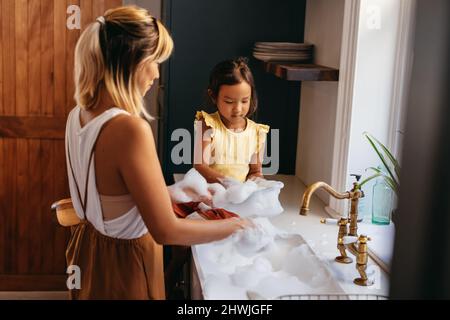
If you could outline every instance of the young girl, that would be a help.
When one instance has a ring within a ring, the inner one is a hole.
[[[262,177],[262,160],[266,136],[269,130],[269,126],[256,123],[248,118],[257,110],[257,96],[253,76],[244,57],[238,59],[224,61],[215,66],[210,76],[208,91],[209,102],[217,108],[217,112],[210,114],[200,110],[196,115],[195,128],[196,132],[194,166],[206,179],[210,183],[223,182],[225,178],[231,178],[241,182],[258,177]]]

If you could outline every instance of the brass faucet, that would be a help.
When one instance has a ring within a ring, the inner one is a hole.
[[[361,277],[354,279],[354,283],[361,286],[369,286],[373,284],[373,281],[369,280],[366,272],[368,261],[368,249],[367,242],[371,240],[370,238],[365,235],[362,235],[358,237],[348,235],[348,219],[342,218],[338,221],[339,228],[337,244],[337,248],[341,255],[335,258],[335,261],[341,263],[348,264],[352,262],[352,258],[347,255],[347,250],[356,257],[356,267]],[[324,218],[320,222],[325,223]],[[355,244],[357,241],[358,245]]]
[[[356,263],[356,267],[361,277],[354,279],[354,283],[361,286],[370,286],[374,284],[373,280],[369,280],[366,272],[368,261],[368,247],[367,242],[371,240],[370,238],[365,235],[360,235],[357,240],[358,244],[357,246],[354,242],[345,244],[345,246],[357,259]]]
[[[346,251],[346,247],[344,243],[344,237],[348,236],[348,219],[346,218],[341,218],[338,223],[339,227],[338,237],[337,242],[337,248],[339,251],[341,255],[335,258],[335,262],[336,261],[340,263],[348,264],[352,262],[352,258],[347,255]],[[321,222],[323,222],[322,219]]]
[[[337,199],[351,199],[351,206],[349,220],[350,218],[350,229],[349,236],[357,236],[358,203],[360,198],[364,197],[363,192],[359,188],[358,182],[354,182],[352,190],[341,193],[335,190],[325,182],[316,182],[308,187],[303,195],[301,208],[300,215],[307,215],[309,209],[310,201],[311,197],[315,191],[319,189],[323,189],[329,193],[329,194]]]
[[[374,284],[368,278],[365,271],[367,267],[368,257],[368,252],[367,241],[371,240],[366,236],[361,235],[358,239],[357,229],[358,230],[357,222],[358,218],[358,203],[360,198],[364,197],[364,193],[359,188],[358,182],[354,182],[351,190],[342,193],[338,192],[324,182],[316,182],[308,187],[303,195],[300,215],[307,215],[309,208],[311,197],[316,190],[323,189],[337,199],[351,199],[351,204],[349,218],[341,218],[338,223],[339,227],[337,243],[337,248],[340,252],[340,256],[336,257],[335,261],[346,264],[352,263],[352,258],[347,255],[347,250],[357,258],[356,267],[361,276],[361,277],[354,280],[355,285],[368,286]],[[346,243],[346,237],[351,237],[356,238],[354,242],[350,243]],[[320,221],[325,224],[325,218]],[[354,243],[358,241],[358,246]]]
[[[337,199],[350,199],[350,193],[348,192],[340,193],[335,190],[325,182],[316,182],[308,187],[304,193],[303,196],[302,200],[302,204],[300,212],[300,215],[304,215],[306,216],[309,210],[310,201],[311,197],[314,193],[316,191],[321,188],[328,192],[331,195]]]

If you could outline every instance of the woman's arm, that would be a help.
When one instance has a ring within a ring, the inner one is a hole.
[[[151,129],[147,122],[137,117],[123,116],[120,120],[120,135],[117,142],[120,149],[117,154],[121,175],[139,210],[148,229],[155,240],[161,244],[190,245],[218,240],[225,238],[248,225],[249,221],[238,219],[229,219],[217,221],[201,221],[178,219],[173,212],[170,197],[165,184],[157,154]]]
[[[211,158],[211,129],[206,124],[204,120],[202,120],[202,128],[201,132],[202,137],[196,137],[194,145],[194,154],[199,156],[194,157],[194,168],[206,179],[208,183],[221,183],[220,180],[225,178],[225,176],[213,169],[209,167],[209,165]]]

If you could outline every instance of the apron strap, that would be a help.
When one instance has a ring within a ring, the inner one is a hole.
[[[81,197],[81,194],[80,189],[75,176],[71,161],[70,150],[69,146],[67,146],[69,164],[71,171],[73,180],[74,180],[79,200],[80,200],[83,211],[84,218],[87,219],[86,217],[86,213],[88,196],[88,191],[89,175],[93,156],[98,137],[98,134],[97,137],[92,147],[89,158],[87,173],[85,181],[85,191],[84,198]]]
[[[95,139],[94,143],[90,152],[85,185],[85,193],[83,198],[81,197],[81,193],[75,176],[71,161],[70,153],[70,149],[67,142],[66,143],[67,150],[70,169],[71,169],[72,176],[76,186],[78,197],[81,203],[82,208],[83,210],[84,218],[87,219],[86,213],[88,197],[88,189],[89,175],[92,161],[96,145],[98,138],[103,130],[110,122],[111,118],[102,124],[102,125]]]

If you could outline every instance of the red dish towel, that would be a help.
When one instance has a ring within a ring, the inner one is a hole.
[[[211,209],[204,212],[198,209],[199,202],[190,202],[186,203],[172,203],[173,209],[175,214],[180,218],[186,218],[190,214],[196,211],[204,218],[210,220],[215,220],[226,219],[235,217],[239,217],[239,215],[221,208]]]

